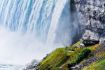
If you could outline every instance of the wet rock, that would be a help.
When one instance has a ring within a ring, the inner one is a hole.
[[[105,24],[105,14],[101,14],[99,17],[99,21],[103,24]]]
[[[104,38],[105,36],[105,35],[103,35],[105,31],[105,0],[73,0],[75,1],[75,5],[77,10],[78,16],[79,14],[78,19],[79,19],[78,22],[82,24],[80,25],[82,25],[86,28],[83,30],[85,30],[84,34],[88,34],[89,36],[93,36],[94,34],[95,38]],[[91,32],[92,33],[88,33],[87,30]]]
[[[22,70],[38,70],[37,65],[38,65],[38,61],[37,60],[33,60],[31,63],[27,64],[25,68]]]

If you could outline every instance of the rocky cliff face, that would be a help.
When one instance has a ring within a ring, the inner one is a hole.
[[[98,39],[105,38],[105,0],[74,0],[77,13],[78,13],[78,20],[79,18],[78,22],[85,28],[82,28],[86,31],[85,32],[83,36],[83,38],[88,38],[89,37],[93,39]]]

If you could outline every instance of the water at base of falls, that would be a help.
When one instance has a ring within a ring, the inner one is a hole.
[[[4,64],[0,64],[0,70],[22,70],[23,69],[22,66],[16,65]]]

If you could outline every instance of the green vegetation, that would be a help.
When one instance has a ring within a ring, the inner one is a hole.
[[[77,64],[78,63],[84,59],[84,58],[88,58],[86,57],[90,54],[91,50],[89,49],[83,49],[78,56],[76,60]]]
[[[97,44],[89,46],[85,46],[81,45],[81,42],[80,41],[75,44],[71,46],[67,46],[64,48],[59,48],[54,51],[46,56],[38,65],[39,66],[37,66],[39,70],[71,70],[69,69],[73,70],[70,68],[75,68],[77,64],[78,67],[78,64],[86,64],[81,67],[83,68],[79,70],[105,70],[105,58],[104,60],[105,54],[105,48],[103,47],[101,46],[103,45]],[[96,61],[91,60],[95,58],[99,58],[95,60]],[[87,62],[90,61],[90,63]]]
[[[50,54],[39,64],[40,70],[47,70],[51,69],[54,70],[58,70],[58,67],[64,63],[68,58],[66,55],[66,50],[63,48],[59,48],[57,49]]]
[[[80,49],[79,51],[72,53],[74,54],[68,55],[71,57],[69,61],[69,65],[70,63],[72,65],[73,63],[73,65],[76,64],[80,63],[83,59],[87,58],[89,54],[91,51],[90,49],[84,48],[85,49]],[[69,52],[69,54],[70,54],[70,53]]]
[[[39,70],[62,70],[60,69],[65,70],[69,70],[69,67],[67,66],[72,65],[72,66],[79,63],[86,58],[88,58],[89,55],[91,51],[90,48],[85,47],[83,48],[79,48],[78,46],[80,45],[80,41],[75,44],[71,46],[63,48],[59,48],[54,51],[50,54],[45,57],[40,63],[38,66]]]
[[[89,66],[84,68],[83,70],[105,70],[105,58],[104,60],[98,61],[94,63],[93,63]]]

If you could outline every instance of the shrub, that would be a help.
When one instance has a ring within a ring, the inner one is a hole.
[[[82,52],[78,53],[77,52],[77,56],[76,54],[74,59],[71,59],[73,60],[69,62],[69,67],[73,66],[79,63],[84,59],[88,57],[91,51],[92,50],[86,48],[80,51]]]
[[[81,62],[84,58],[87,58],[91,51],[90,49],[83,49],[78,56],[76,62],[77,63]]]

